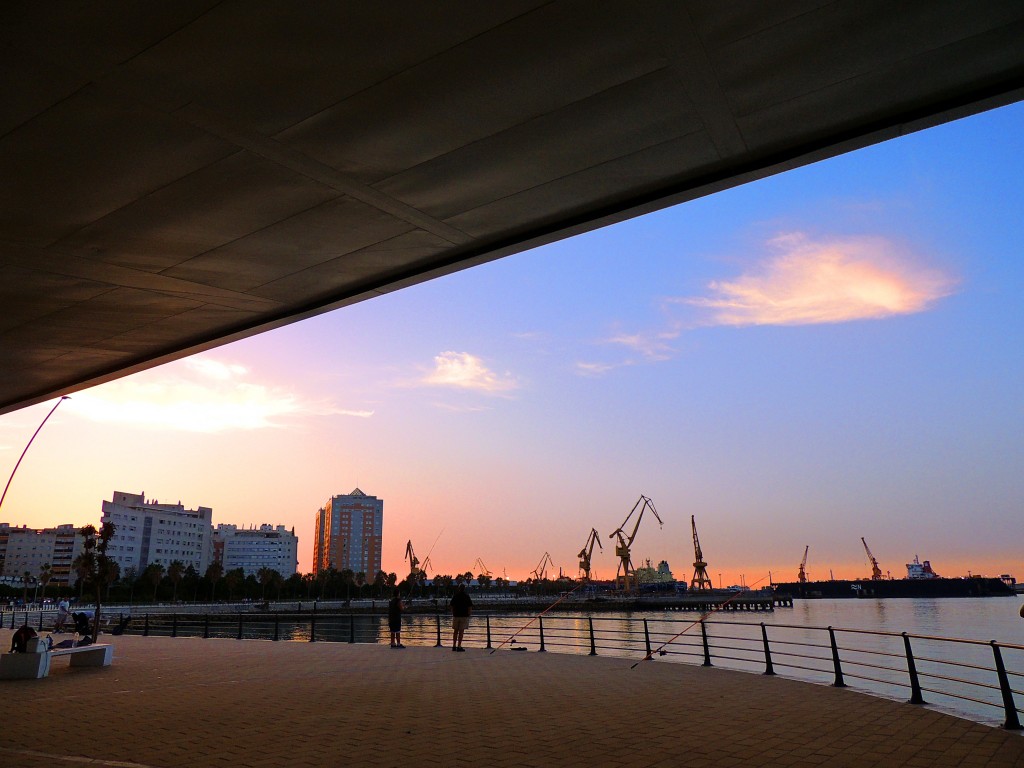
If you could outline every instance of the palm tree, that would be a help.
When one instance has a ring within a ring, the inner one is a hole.
[[[229,592],[229,601],[233,601],[234,591],[238,584],[244,580],[244,571],[240,568],[236,568],[226,573],[224,579]]]
[[[138,569],[134,566],[130,566],[124,571],[123,578],[128,584],[130,591],[130,598],[129,600],[130,606],[133,602],[135,584],[138,579]]]
[[[79,598],[81,599],[83,596],[85,581],[88,571],[85,554],[81,553],[72,561],[72,568],[78,577],[79,587]]]
[[[167,571],[167,577],[171,580],[173,585],[172,598],[172,602],[176,602],[176,598],[178,586],[184,575],[186,569],[184,563],[179,560],[174,560],[169,564]]]
[[[99,530],[93,525],[84,526],[80,531],[83,540],[82,551],[79,560],[79,570],[83,585],[88,582],[94,591],[95,607],[93,630],[93,638],[98,637],[101,623],[101,601],[102,587],[110,582],[116,563],[106,552],[116,529],[113,523],[103,522]]]
[[[52,580],[53,576],[51,565],[48,563],[42,566],[39,574],[38,579],[42,586],[42,596],[44,603],[46,598],[46,591],[48,583]]]
[[[160,563],[150,563],[146,568],[143,575],[153,584],[154,591],[153,596],[153,601],[157,602],[157,591],[163,579],[165,570],[164,566]]]
[[[266,603],[266,588],[275,581],[275,577],[279,576],[276,570],[264,566],[259,569],[258,570],[256,575],[262,589],[261,598]]]
[[[204,576],[211,582],[211,602],[215,601],[215,592],[217,583],[222,577],[224,573],[223,565],[218,561],[213,561],[208,567]]]
[[[120,579],[120,567],[118,563],[111,559],[108,563],[105,570],[106,598],[109,602],[110,596],[109,594],[111,586]]]
[[[346,589],[346,602],[350,602],[350,589],[353,583],[355,573],[351,569],[345,568],[340,573],[340,578]]]
[[[28,604],[27,595],[29,585],[33,582],[33,579],[30,572],[26,570],[22,575],[23,589],[23,602],[26,606]]]

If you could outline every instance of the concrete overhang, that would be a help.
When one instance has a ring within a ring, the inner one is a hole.
[[[0,414],[440,275],[1021,98],[1024,93],[1024,4],[1017,0],[681,2],[320,2],[184,0],[168,3],[10,1],[0,11],[0,89]]]

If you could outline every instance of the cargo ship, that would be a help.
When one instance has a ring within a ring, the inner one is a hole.
[[[933,571],[928,559],[921,563],[915,555],[914,562],[906,564],[908,577],[901,579],[870,578],[851,580],[805,581],[773,583],[776,594],[787,594],[794,598],[806,599],[825,598],[921,598],[972,597],[995,597],[1016,595],[1015,590],[1006,577],[1001,578],[974,576],[955,578],[941,577]]]

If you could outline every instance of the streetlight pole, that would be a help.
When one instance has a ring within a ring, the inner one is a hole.
[[[35,438],[47,421],[53,414],[57,408],[64,400],[69,399],[69,396],[62,396],[43,420],[30,439],[14,467],[5,487],[2,495],[0,495],[0,507],[1,507],[14,476],[21,462]]]

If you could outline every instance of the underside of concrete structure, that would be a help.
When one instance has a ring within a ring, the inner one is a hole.
[[[362,3],[204,0],[142,5],[104,0],[54,5],[20,1],[4,4],[0,18],[0,413],[8,411],[476,264],[1021,98],[1024,93],[1024,5],[1017,0],[963,1],[783,0],[744,3],[555,1]]]

